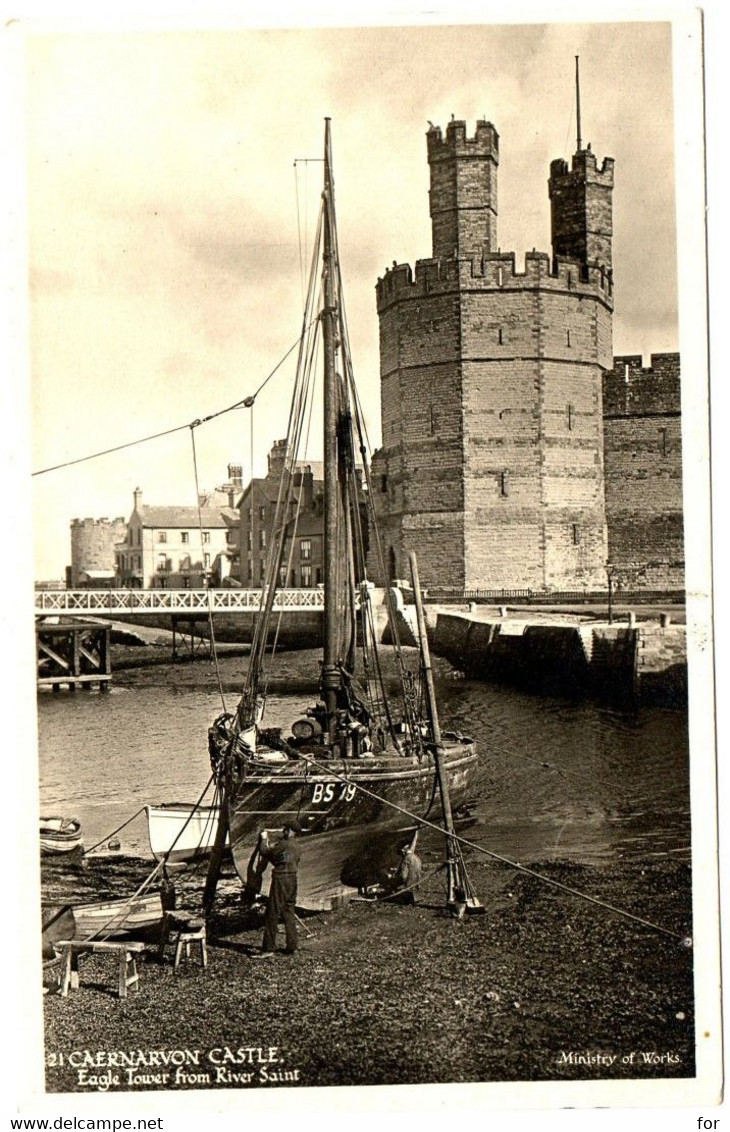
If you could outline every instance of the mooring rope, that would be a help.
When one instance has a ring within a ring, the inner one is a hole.
[[[144,812],[145,807],[143,806],[138,809],[135,813],[118,827],[104,837],[89,849],[84,851],[84,855],[87,856],[100,846],[103,842],[107,841],[113,837]]]
[[[601,907],[619,916],[629,919],[682,942],[686,946],[691,946],[691,938],[662,926],[556,880],[544,876],[533,869],[460,836],[455,833],[449,835],[456,842],[535,878],[543,884],[556,888]],[[356,789],[397,811],[412,820],[435,830],[443,836],[445,832],[443,827],[427,819],[419,817],[406,809],[359,784],[353,778],[344,776],[325,764],[319,762],[308,755],[298,752],[298,757],[337,779],[350,785],[354,785]]]

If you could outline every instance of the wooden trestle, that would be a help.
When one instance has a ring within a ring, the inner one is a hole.
[[[55,692],[65,685],[73,692],[78,687],[98,686],[100,690],[106,690],[112,678],[111,669],[111,627],[97,622],[70,621],[51,623],[39,621],[36,626],[37,678],[38,686],[52,686]]]

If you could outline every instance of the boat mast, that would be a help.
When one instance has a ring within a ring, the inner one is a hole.
[[[322,315],[324,351],[324,495],[325,514],[324,535],[324,591],[325,595],[322,693],[327,715],[327,733],[331,742],[335,741],[339,690],[341,686],[341,674],[338,667],[339,617],[339,604],[337,592],[339,513],[338,440],[338,396],[336,367],[337,299],[335,283],[336,275],[334,228],[334,199],[331,160],[330,118],[325,118],[324,188],[324,235],[323,264],[324,304]]]

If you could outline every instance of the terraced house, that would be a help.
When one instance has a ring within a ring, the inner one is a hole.
[[[212,585],[220,585],[230,574],[238,548],[239,513],[234,506],[210,505],[210,499],[204,499],[202,507],[142,505],[142,492],[139,488],[134,491],[134,507],[127,525],[126,539],[116,546],[116,568],[118,584],[129,588],[200,588],[207,578]]]

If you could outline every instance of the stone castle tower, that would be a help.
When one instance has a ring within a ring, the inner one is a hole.
[[[612,210],[613,160],[607,157],[599,168],[590,147],[577,149],[570,164],[553,160],[550,171],[552,254],[528,252],[523,273],[517,270],[514,254],[503,254],[497,247],[497,180],[500,138],[491,122],[479,121],[470,137],[464,121],[451,121],[445,132],[432,126],[427,134],[433,255],[411,266],[395,264],[376,285],[380,327],[382,446],[373,459],[373,484],[389,577],[408,577],[406,552],[416,549],[423,585],[456,589],[563,589],[605,587],[606,535],[603,472],[602,376],[612,365]]]

